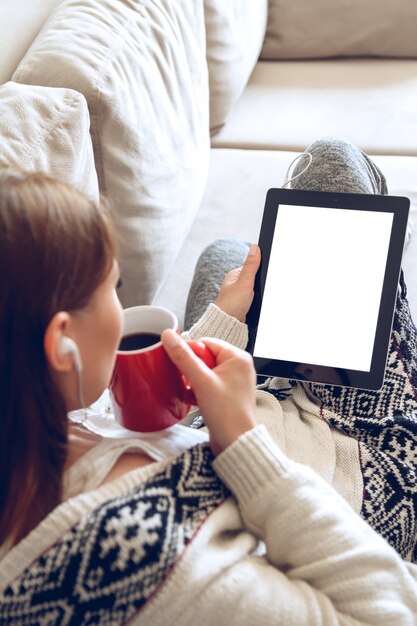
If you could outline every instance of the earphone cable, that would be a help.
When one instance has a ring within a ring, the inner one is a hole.
[[[282,187],[283,188],[290,184],[304,174],[309,168],[312,162],[313,158],[312,154],[308,152],[304,152],[296,156],[288,167]],[[299,160],[305,156],[309,156],[309,161],[305,167],[299,173],[295,175],[290,178],[288,178],[291,169],[298,159]]]

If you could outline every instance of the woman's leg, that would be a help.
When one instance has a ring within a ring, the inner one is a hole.
[[[369,391],[316,384],[305,384],[312,395],[321,401],[321,414],[332,426],[341,430],[359,441],[364,481],[363,517],[404,556],[417,560],[417,356],[417,333],[410,314],[402,271],[397,299],[384,385],[380,391]],[[311,164],[305,173],[294,180],[293,188],[309,190],[375,193],[388,193],[384,177],[368,157],[355,147],[338,140],[329,139],[316,142],[306,150],[314,156]],[[294,176],[305,168],[305,159],[300,159],[294,172]]]
[[[185,314],[184,329],[187,330],[200,318],[210,303],[215,301],[225,276],[229,271],[243,265],[245,259],[248,253],[249,245],[240,240],[232,238],[224,238],[216,240],[203,251],[197,263],[193,279],[188,296]]]
[[[304,151],[312,155],[312,162],[305,172],[295,179],[291,185],[292,189],[338,192],[368,193],[387,194],[387,186],[384,176],[373,162],[358,148],[344,141],[330,138],[317,141]],[[294,169],[293,177],[297,176],[306,166],[308,157],[299,159]]]

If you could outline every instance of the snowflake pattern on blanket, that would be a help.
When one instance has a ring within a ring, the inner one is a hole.
[[[208,444],[196,446],[182,454],[164,469],[134,489],[102,504],[86,516],[5,590],[0,597],[0,624],[11,624],[18,626],[37,624],[52,626],[111,625],[124,623],[133,617],[162,584],[181,556],[194,535],[210,514],[228,497],[229,493],[212,468],[213,456]]]
[[[380,391],[368,391],[315,384],[306,385],[314,397],[321,401],[321,414],[332,426],[355,438],[359,442],[364,488],[362,516],[380,534],[405,558],[417,561],[417,332],[411,316],[407,299],[403,273],[401,273],[400,288],[398,293],[384,384]]]

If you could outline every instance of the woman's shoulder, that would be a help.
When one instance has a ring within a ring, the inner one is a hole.
[[[76,612],[81,624],[84,616],[98,606],[119,606],[131,611],[133,606],[138,610],[157,589],[211,513],[231,495],[212,468],[213,455],[208,445],[203,444],[193,447],[174,459],[156,463],[150,468],[145,468],[144,478],[139,480],[140,472],[133,472],[101,488],[104,494],[110,493],[110,486],[116,495],[103,501],[81,514],[75,524],[70,527],[18,576],[18,586],[13,581],[13,588],[21,591],[17,594],[11,592],[12,584],[0,591],[0,618],[12,615],[18,603],[21,611],[24,605],[33,612],[35,607],[46,618],[51,607],[41,599],[46,597],[49,588],[54,587],[54,608],[62,603],[68,613]],[[84,494],[60,506],[82,511],[90,494]],[[65,510],[61,510],[61,516],[71,519]],[[116,622],[124,621],[119,614]]]

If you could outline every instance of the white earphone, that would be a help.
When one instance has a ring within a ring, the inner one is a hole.
[[[63,355],[68,354],[72,354],[74,362],[75,367],[78,374],[80,374],[82,370],[82,362],[80,353],[77,345],[74,340],[66,336],[62,336],[60,340],[59,346],[60,354]]]
[[[310,166],[312,162],[313,158],[312,154],[308,152],[303,152],[293,159],[289,166],[287,170],[282,188],[284,188],[292,182],[296,180],[306,172]],[[304,157],[304,156],[308,156],[309,160],[306,166],[298,173],[294,175],[289,178],[289,174],[292,167],[296,161]]]

